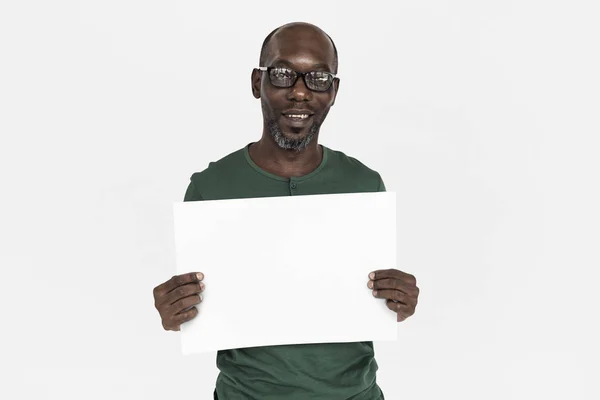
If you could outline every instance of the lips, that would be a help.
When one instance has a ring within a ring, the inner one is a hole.
[[[282,112],[284,119],[287,123],[291,125],[300,127],[306,125],[311,119],[314,113],[312,111],[303,109],[293,109]]]

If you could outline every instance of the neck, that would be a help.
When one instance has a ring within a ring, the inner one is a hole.
[[[304,176],[315,170],[320,164],[322,160],[322,149],[318,142],[318,133],[314,138],[307,148],[299,151],[293,150],[287,150],[280,148],[268,132],[263,132],[262,138],[257,142],[252,144],[249,149],[249,154],[252,159],[259,167],[268,172],[286,178]]]

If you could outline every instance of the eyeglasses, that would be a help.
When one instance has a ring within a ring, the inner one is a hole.
[[[302,76],[306,87],[313,91],[320,92],[325,92],[329,90],[336,76],[335,74],[322,71],[313,71],[304,73],[295,71],[291,69],[282,67],[259,67],[259,71],[265,71],[268,73],[271,84],[276,87],[283,88],[289,88],[294,86],[299,76]]]

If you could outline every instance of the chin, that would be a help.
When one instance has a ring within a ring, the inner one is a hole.
[[[287,131],[282,131],[283,136],[290,139],[294,140],[298,140],[302,139],[306,137],[310,134],[310,130],[303,130],[299,132]]]
[[[318,131],[318,127],[314,125],[311,127],[307,127],[299,129],[291,130],[288,127],[283,127],[278,123],[274,121],[269,121],[269,131],[272,138],[273,138],[280,148],[290,150],[295,150],[299,151],[306,148],[314,139]]]

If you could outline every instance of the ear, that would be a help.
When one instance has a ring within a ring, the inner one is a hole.
[[[334,91],[333,98],[331,105],[332,107],[335,103],[335,100],[337,96],[338,88],[339,90],[340,79],[336,77],[337,78],[334,78],[333,86],[332,90]]]
[[[261,79],[262,71],[258,70],[259,69],[254,68],[251,75],[251,85],[253,96],[258,100],[261,96]]]

